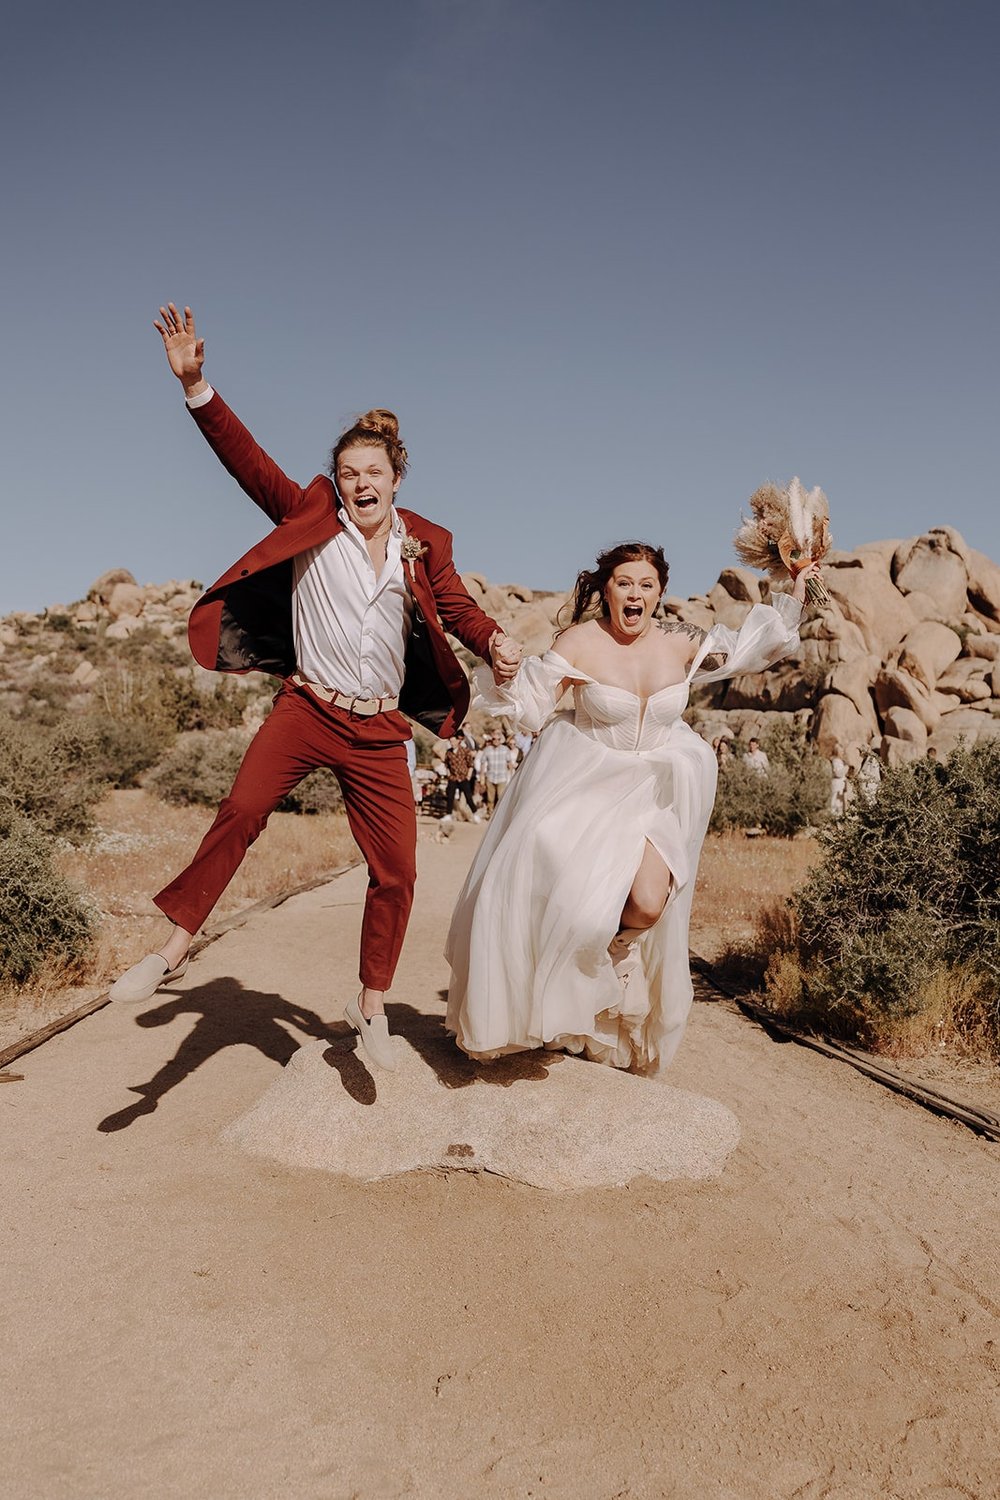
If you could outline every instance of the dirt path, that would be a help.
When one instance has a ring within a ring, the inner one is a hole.
[[[552,1195],[476,1174],[420,1174],[369,1185],[275,1167],[219,1143],[220,1131],[259,1097],[301,1038],[339,1031],[339,1009],[351,991],[364,876],[358,871],[262,916],[204,951],[178,992],[136,1008],[110,1007],[18,1062],[25,1081],[0,1087],[3,1143],[3,1490],[17,1500],[104,1497],[337,1500],[414,1496],[437,1500],[630,1500],[666,1496],[694,1500],[992,1500],[1000,1490],[996,1427],[1000,1285],[996,1236],[1000,1150],[805,1049],[774,1043],[748,1022],[711,1004],[698,1005],[671,1081],[726,1102],[739,1116],[744,1138],[720,1181]],[[419,899],[394,1001],[441,1015],[443,926],[478,830],[462,827],[450,845],[421,844]],[[131,1091],[155,1078],[156,1103]]]

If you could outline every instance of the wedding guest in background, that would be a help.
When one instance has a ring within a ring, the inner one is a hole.
[[[456,733],[452,738],[444,757],[447,777],[446,800],[446,815],[453,815],[457,794],[462,794],[476,824],[481,821],[474,791],[474,772],[475,754],[464,735]]]
[[[880,758],[873,747],[869,746],[864,750],[856,778],[858,797],[867,805],[871,805],[877,797],[882,777],[882,770]]]
[[[485,789],[485,806],[488,816],[492,816],[509,782],[512,771],[510,760],[510,751],[501,733],[498,729],[489,736],[483,750],[482,772]]]
[[[530,733],[522,729],[517,729],[513,737],[514,743],[520,754],[520,758],[523,760],[533,747],[536,737]]]
[[[834,745],[830,760],[831,776],[830,815],[834,818],[840,818],[845,814],[847,802],[847,779],[848,769],[839,745]]]
[[[769,759],[765,751],[761,748],[759,740],[755,737],[751,737],[748,744],[748,748],[744,758],[745,764],[758,774],[765,775],[769,772]]]

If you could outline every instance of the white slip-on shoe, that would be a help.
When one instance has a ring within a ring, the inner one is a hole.
[[[396,1058],[388,1028],[387,1017],[381,1013],[375,1015],[369,1020],[360,1012],[360,996],[348,1002],[344,1012],[345,1018],[358,1034],[362,1046],[368,1059],[378,1067],[388,1071],[396,1071]]]
[[[159,988],[180,978],[187,969],[189,961],[187,957],[174,969],[170,969],[165,959],[158,952],[147,955],[116,980],[109,990],[109,997],[112,1001],[127,1002],[138,1002],[151,998]]]
[[[644,934],[643,930],[622,928],[616,934],[609,944],[607,951],[614,966],[632,954],[638,941]]]
[[[638,941],[643,935],[642,930],[628,929],[621,929],[612,940],[607,951],[623,991],[627,991],[632,974],[642,965],[638,950]]]

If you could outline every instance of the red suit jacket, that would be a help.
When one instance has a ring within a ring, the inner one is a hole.
[[[341,532],[336,493],[330,477],[319,475],[304,489],[286,476],[217,394],[191,414],[217,456],[243,489],[275,523],[274,529],[231,567],[197,602],[190,617],[188,635],[194,658],[208,669],[237,673],[258,670],[287,678],[296,669],[291,607],[293,557]],[[424,545],[426,553],[403,570],[414,601],[413,624],[407,647],[400,709],[444,738],[454,733],[468,711],[470,695],[466,674],[446,639],[445,628],[477,656],[488,659],[490,635],[500,627],[476,605],[454,568],[451,533],[407,509],[398,509],[408,534]]]

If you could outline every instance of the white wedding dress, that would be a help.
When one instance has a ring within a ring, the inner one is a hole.
[[[698,861],[715,797],[717,767],[713,751],[682,719],[692,685],[765,669],[797,645],[800,606],[790,595],[774,594],[774,606],[754,605],[738,632],[719,624],[703,640],[686,678],[642,700],[623,688],[597,682],[552,651],[526,659],[512,683],[498,689],[486,668],[477,673],[478,704],[531,730],[546,727],[512,779],[495,813],[458,898],[445,949],[452,970],[446,1023],[463,1050],[480,1059],[536,1047],[566,1049],[621,1068],[654,1075],[667,1066],[681,1040],[693,996],[688,955],[688,926]],[[648,839],[674,876],[671,897],[660,919],[638,942],[639,963],[624,988],[607,953]],[[560,683],[572,678],[574,709],[554,714]],[[725,654],[724,666],[703,671],[705,657]]]

